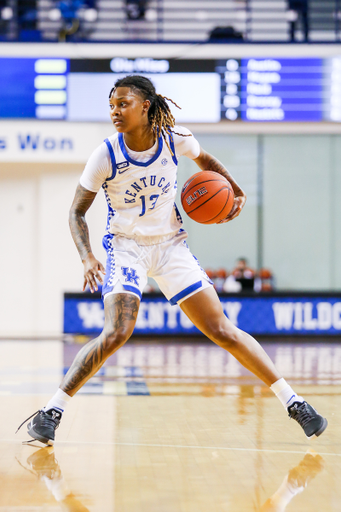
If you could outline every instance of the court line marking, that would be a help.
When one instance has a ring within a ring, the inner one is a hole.
[[[304,451],[288,450],[262,449],[254,448],[240,448],[211,446],[173,445],[144,443],[141,443],[107,442],[95,441],[58,441],[53,445],[57,447],[57,446],[65,444],[84,445],[114,446],[146,447],[170,448],[189,449],[218,450],[227,451],[240,451],[249,452],[295,454],[301,454],[305,455],[310,446]],[[320,456],[332,456],[341,457],[341,453],[324,453],[317,450],[317,446],[315,450]],[[20,444],[24,441],[18,441],[11,439],[0,439],[0,443],[5,442],[15,444]]]

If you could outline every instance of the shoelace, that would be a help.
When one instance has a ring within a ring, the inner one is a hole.
[[[307,407],[307,403],[303,402],[303,404],[296,409],[296,408],[292,409],[289,413],[289,417],[295,419],[303,428],[311,419],[311,413]]]
[[[21,425],[20,425],[15,433],[15,434],[20,430],[23,425],[33,417],[40,412],[42,411],[38,410],[25,420],[23,421]]]
[[[58,428],[60,422],[60,418],[56,419],[47,414],[43,414],[41,420],[41,425],[44,427],[51,428]],[[42,410],[38,410],[25,420],[24,421],[18,428],[16,432],[17,433],[24,424],[37,414],[46,412]]]

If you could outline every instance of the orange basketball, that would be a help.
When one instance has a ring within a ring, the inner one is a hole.
[[[217,172],[211,171],[202,171],[195,174],[184,184],[181,194],[181,200],[184,210],[189,217],[197,222],[205,224],[210,224],[217,223],[228,215],[233,206],[234,200],[234,193],[230,182]]]

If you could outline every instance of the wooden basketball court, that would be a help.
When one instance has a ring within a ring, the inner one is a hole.
[[[43,448],[40,443],[22,444],[28,438],[25,425],[15,436],[16,428],[24,419],[43,406],[54,392],[80,345],[58,341],[0,341],[0,512],[66,511],[117,512],[303,512],[332,512],[341,511],[341,346],[327,343],[271,344],[264,346],[294,388],[329,419],[329,427],[320,438],[309,441],[295,422],[289,419],[280,403],[265,386],[243,369],[231,356],[212,344],[201,341],[180,342],[143,340],[129,342],[108,361],[103,369],[69,404],[57,433],[55,447]]]

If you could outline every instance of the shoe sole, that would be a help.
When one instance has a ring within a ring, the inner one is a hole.
[[[319,436],[324,432],[328,425],[328,422],[326,418],[323,418],[323,423],[320,429],[312,435],[310,436],[305,436],[309,439],[311,439]]]
[[[35,440],[37,440],[49,446],[51,446],[54,444],[54,440],[50,439],[47,438],[42,436],[34,430],[34,428],[29,425],[28,426],[28,434]]]

